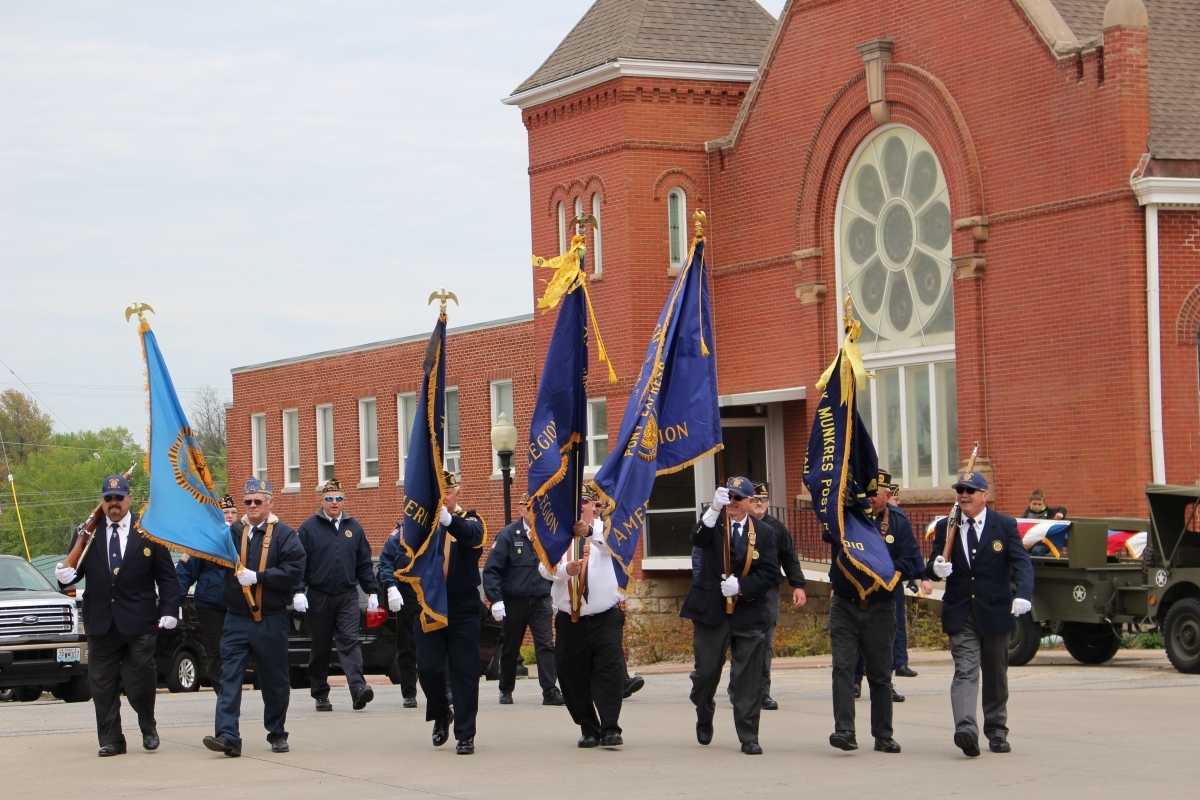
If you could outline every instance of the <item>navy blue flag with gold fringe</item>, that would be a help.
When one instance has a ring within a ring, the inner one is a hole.
[[[713,342],[711,309],[704,252],[706,244],[701,225],[703,212],[696,212],[696,232],[687,261],[676,278],[650,340],[641,372],[625,409],[615,448],[593,479],[601,498],[606,541],[622,568],[617,575],[622,588],[626,587],[632,571],[632,560],[646,523],[646,513],[656,476],[682,470],[722,448],[715,356],[707,344]]]
[[[807,454],[804,480],[811,494],[815,511],[829,540],[839,546],[834,564],[856,588],[862,599],[880,588],[892,591],[900,578],[883,539],[867,515],[867,496],[878,488],[878,459],[875,447],[857,409],[857,390],[864,387],[867,375],[855,342],[860,332],[860,323],[851,317],[847,296],[846,338],[833,363],[817,383],[817,388],[823,390],[816,411]]]
[[[428,344],[423,366],[424,377],[417,397],[404,478],[405,498],[403,512],[402,542],[404,551],[397,560],[396,577],[412,585],[420,606],[418,613],[422,630],[427,632],[446,627],[448,623],[448,603],[444,564],[445,556],[443,538],[450,534],[438,523],[446,492],[443,470],[446,356],[445,347],[447,318],[443,308]]]

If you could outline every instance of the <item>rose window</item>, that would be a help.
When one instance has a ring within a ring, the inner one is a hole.
[[[860,345],[865,353],[911,349],[954,342],[951,249],[951,220],[946,182],[936,156],[927,141],[912,129],[888,128],[866,144],[850,171],[840,210],[840,263],[843,283],[852,293],[856,315],[864,325]]]

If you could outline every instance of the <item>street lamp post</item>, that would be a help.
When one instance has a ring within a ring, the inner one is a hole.
[[[495,424],[491,430],[491,441],[499,459],[502,476],[505,526],[512,523],[511,503],[511,493],[510,489],[512,481],[511,474],[512,458],[517,442],[518,432],[514,425],[509,421],[505,412],[501,412]]]

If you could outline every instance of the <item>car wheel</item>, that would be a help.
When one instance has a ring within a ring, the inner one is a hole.
[[[1071,656],[1081,663],[1093,665],[1103,664],[1112,659],[1120,647],[1121,639],[1110,624],[1100,623],[1065,623],[1061,631],[1064,644]]]
[[[187,651],[180,651],[175,656],[166,676],[166,686],[171,693],[192,692],[198,691],[200,686],[199,669],[194,655]]]
[[[1172,605],[1166,619],[1164,629],[1164,644],[1169,659],[1174,667],[1182,673],[1200,673],[1200,598],[1185,598]]]
[[[1010,635],[1008,659],[1009,666],[1022,666],[1028,664],[1038,652],[1042,631],[1041,624],[1033,620],[1031,612],[1027,612],[1016,619],[1016,630]]]
[[[14,689],[10,687],[0,689],[0,702],[5,702],[14,700]]]
[[[41,686],[37,687],[18,687],[13,690],[13,697],[16,701],[23,702],[30,702],[38,700],[41,696],[42,692]]]
[[[91,699],[91,691],[87,676],[86,674],[73,677],[67,681],[56,685],[50,690],[53,696],[67,703],[85,702]]]

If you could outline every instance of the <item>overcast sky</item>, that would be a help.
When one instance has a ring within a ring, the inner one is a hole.
[[[197,385],[212,384],[229,400],[231,367],[428,331],[435,319],[425,300],[441,284],[456,292],[462,305],[450,312],[452,327],[532,311],[526,135],[517,110],[498,102],[539,66],[590,5],[590,0],[483,2],[42,2],[7,0],[0,7],[0,361],[0,387],[27,390],[8,369],[29,383],[57,418],[58,431],[124,425],[140,437],[145,424],[137,330],[122,314],[132,300],[148,302],[158,313],[150,318],[186,407]],[[762,3],[778,15],[784,0]]]

